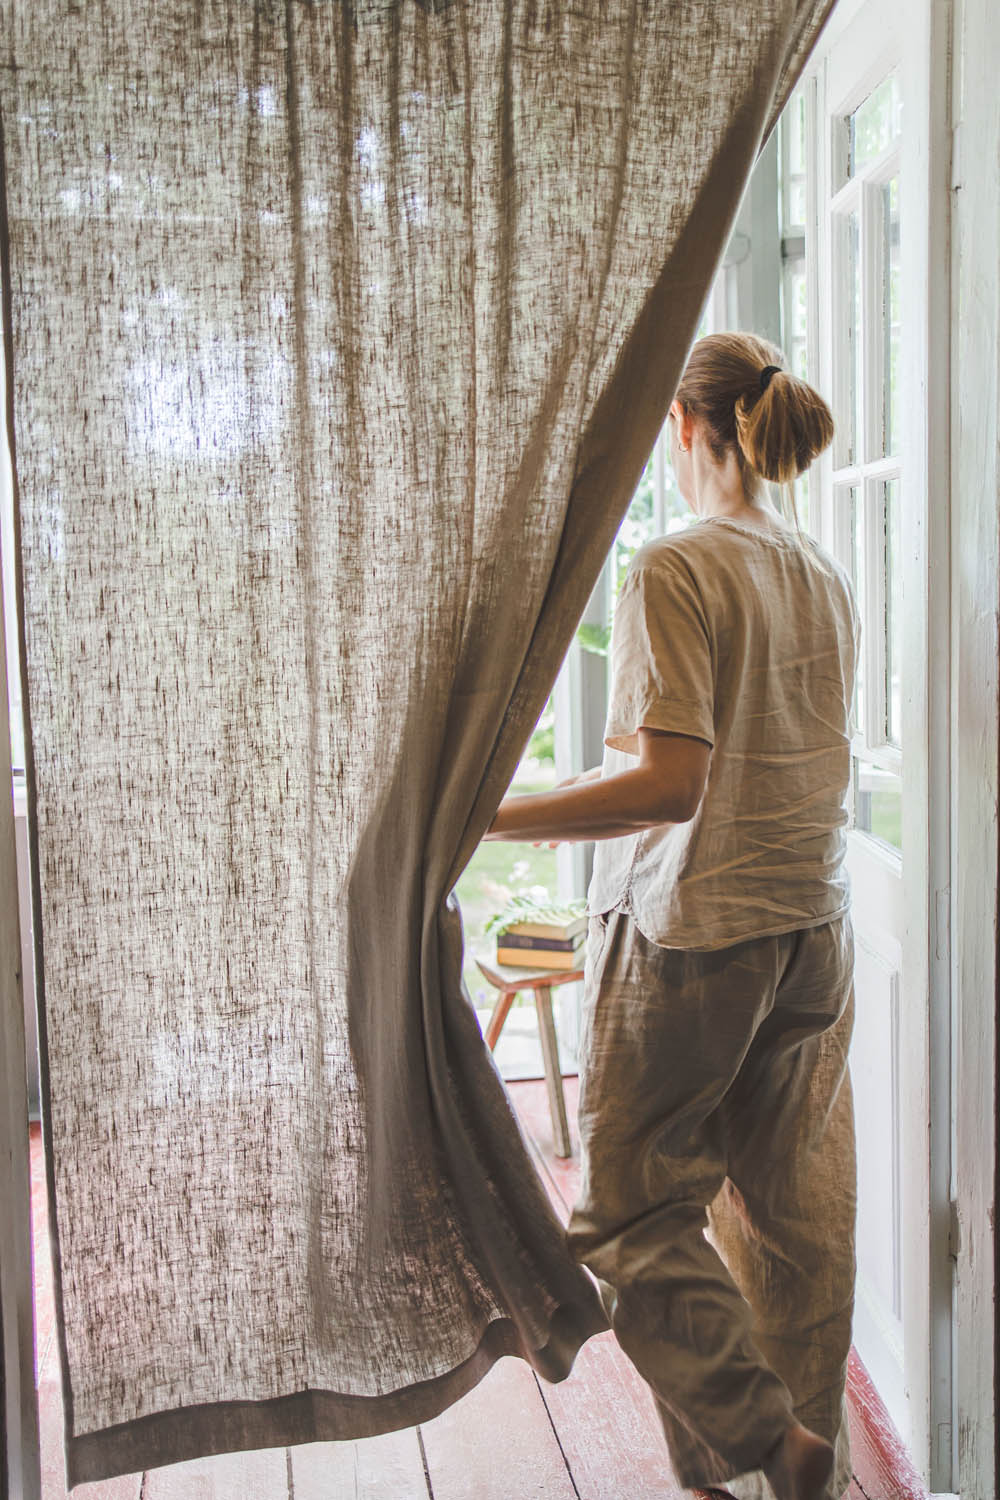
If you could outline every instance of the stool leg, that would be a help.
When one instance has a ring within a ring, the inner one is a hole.
[[[488,1047],[492,1052],[499,1037],[510,1009],[517,994],[516,990],[510,991],[501,991],[496,1001],[484,1034],[484,1038]]]
[[[563,1158],[570,1157],[572,1153],[552,1007],[551,990],[548,986],[542,986],[535,991],[536,1006],[556,1155]]]

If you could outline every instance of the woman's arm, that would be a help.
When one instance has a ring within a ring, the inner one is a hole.
[[[572,785],[576,785],[586,782],[591,782],[600,778],[602,774],[602,766],[597,766],[573,775],[558,783],[555,791]]]
[[[639,751],[637,767],[608,778],[582,780],[546,793],[504,798],[486,838],[507,841],[585,841],[626,836],[660,824],[686,822],[697,812],[708,775],[711,747],[702,740],[641,727],[638,732]]]

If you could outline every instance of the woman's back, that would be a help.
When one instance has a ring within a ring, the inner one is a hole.
[[[850,727],[857,653],[857,614],[847,577],[835,561],[779,518],[764,483],[776,484],[792,518],[792,484],[833,439],[833,416],[820,394],[786,368],[780,350],[751,334],[719,332],[695,343],[670,407],[671,459],[675,483],[700,523],[640,549],[621,590],[612,633],[612,679],[604,766],[546,794],[505,799],[489,836],[596,839],[581,1041],[580,1133],[584,1185],[567,1233],[573,1251],[601,1281],[617,1338],[653,1390],[678,1481],[686,1490],[733,1484],[758,1494],[757,1468],[780,1500],[836,1500],[852,1476],[842,1391],[850,1343],[854,1264],[853,1126],[846,1063],[852,1019],[853,948],[844,865]]]
[[[849,906],[844,858],[844,801],[850,765],[848,706],[852,700],[857,653],[857,615],[847,577],[832,557],[788,529],[713,518],[645,546],[633,561],[616,610],[612,647],[613,687],[606,731],[605,777],[633,765],[639,725],[700,737],[714,746],[709,779],[699,810],[689,823],[656,827],[634,837],[598,843],[589,906],[595,914],[624,904],[647,939],[667,946],[710,950],[759,936],[810,927],[831,920]]]

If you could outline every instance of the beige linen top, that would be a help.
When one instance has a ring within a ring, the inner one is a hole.
[[[850,715],[858,650],[858,618],[849,580],[840,565],[817,545],[784,528],[769,530],[711,517],[682,532],[654,540],[637,552],[620,593],[612,631],[612,687],[605,736],[604,777],[636,765],[639,726],[684,733],[714,746],[705,794],[692,821],[598,843],[588,901],[592,915],[623,906],[647,939],[667,947],[712,950],[755,937],[817,926],[847,911],[849,891],[844,863]]]

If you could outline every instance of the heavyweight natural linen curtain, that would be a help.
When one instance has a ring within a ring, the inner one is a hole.
[[[17,476],[46,1122],[71,1481],[92,1479],[213,1451],[369,1434],[429,1417],[511,1351],[557,1379],[603,1318],[588,1280],[569,1260],[461,988],[461,919],[448,894],[490,818],[543,701],[666,409],[747,169],[820,23],[824,0],[558,0],[318,1],[4,0],[0,57],[7,341]]]

